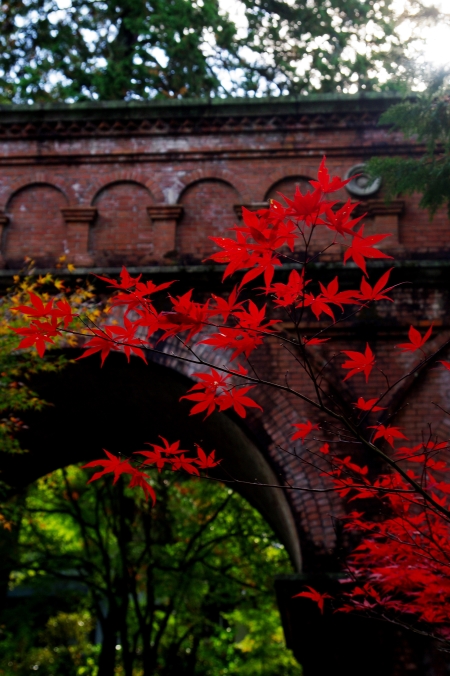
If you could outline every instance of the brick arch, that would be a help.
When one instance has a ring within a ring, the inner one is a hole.
[[[252,197],[247,185],[240,177],[231,171],[224,169],[220,169],[217,167],[204,167],[199,169],[193,170],[177,178],[177,184],[180,185],[177,201],[180,202],[184,193],[193,185],[201,181],[215,180],[223,182],[230,185],[234,189],[238,195],[240,200],[244,203],[251,201]]]
[[[111,354],[102,369],[97,359],[92,359],[70,364],[60,373],[41,374],[33,380],[33,387],[47,402],[57,402],[57,406],[49,406],[38,412],[27,412],[24,416],[28,426],[21,438],[22,443],[29,449],[25,466],[19,455],[0,453],[0,467],[3,481],[17,490],[55,469],[101,457],[103,447],[114,453],[130,453],[143,447],[146,441],[156,440],[160,434],[171,440],[180,439],[183,448],[192,448],[201,438],[202,446],[209,451],[215,448],[222,459],[223,470],[217,469],[216,478],[229,479],[230,472],[244,483],[234,485],[263,515],[285,545],[297,570],[301,570],[301,551],[292,511],[283,491],[251,485],[257,477],[262,484],[277,484],[277,478],[249,431],[225,414],[214,414],[202,424],[201,437],[197,420],[189,415],[189,405],[179,400],[192,383],[182,368],[173,368],[169,361],[165,365],[162,359],[150,360],[148,365],[134,357],[128,365],[123,355]],[[73,410],[84,424],[73,426]],[[67,355],[72,358],[74,349],[67,349]],[[62,453],[61,440],[64,436],[65,441]]]
[[[97,193],[92,203],[97,208],[97,217],[90,233],[90,241],[89,248],[97,264],[104,265],[122,265],[126,260],[128,264],[147,264],[153,257],[153,233],[152,224],[147,210],[154,202],[149,190],[143,183],[130,179],[123,179],[110,182],[102,187]]]
[[[241,196],[230,182],[215,177],[213,178],[203,178],[187,185],[178,201],[184,208],[183,216],[177,228],[176,239],[176,250],[182,260],[202,260],[215,251],[220,250],[218,246],[208,238],[213,237],[226,237],[231,235],[230,230],[236,222],[236,215],[233,206],[241,201]]]
[[[309,185],[310,178],[303,174],[287,174],[276,179],[265,192],[264,197],[264,201],[267,201],[271,198],[279,200],[281,199],[276,193],[279,191],[285,193],[289,198],[294,193],[296,185],[299,184],[300,189],[304,193],[306,189],[313,190],[312,186]]]
[[[70,186],[60,182],[56,179],[54,175],[49,172],[36,172],[29,176],[25,179],[19,178],[10,182],[7,187],[8,192],[4,199],[0,199],[0,209],[7,211],[11,202],[15,198],[16,194],[29,187],[39,185],[46,185],[53,188],[58,191],[64,196],[67,205],[71,204],[74,199],[74,193]]]
[[[3,255],[7,264],[12,267],[22,267],[25,257],[29,257],[35,260],[40,265],[53,267],[60,256],[65,254],[67,249],[67,230],[61,210],[68,205],[68,199],[64,192],[52,183],[44,182],[27,183],[14,192],[8,202],[5,214],[9,217],[9,223],[3,235],[4,239],[2,245]]]
[[[410,444],[413,445],[422,440],[422,431],[426,435],[428,430],[427,426],[431,423],[433,436],[438,436],[441,440],[450,438],[450,416],[444,412],[450,410],[450,384],[447,370],[436,360],[434,359],[427,363],[418,376],[409,380],[405,389],[401,389],[391,404],[391,409],[400,411],[395,415],[393,424],[402,428],[405,434],[410,437]],[[448,337],[448,333],[440,333],[428,345],[428,350],[437,349]],[[417,356],[412,353],[404,355],[405,370],[413,368],[417,363]],[[444,353],[438,353],[437,360],[450,360],[450,350],[448,346]],[[432,404],[433,401],[438,402],[442,409]]]
[[[120,170],[103,176],[100,180],[95,181],[90,187],[88,192],[85,197],[84,202],[92,206],[94,206],[102,192],[115,184],[122,183],[126,183],[138,185],[145,189],[148,193],[153,203],[161,201],[162,194],[158,189],[154,181],[146,181],[146,177],[139,171],[131,171]]]
[[[261,415],[249,409],[247,418],[241,422],[252,437],[258,440],[265,450],[265,454],[279,482],[307,489],[286,491],[286,497],[291,509],[301,544],[302,560],[307,569],[313,569],[318,554],[322,557],[327,557],[337,544],[336,531],[330,515],[338,518],[344,514],[342,502],[339,496],[331,490],[332,484],[316,467],[302,462],[283,450],[292,447],[292,424],[306,418],[316,417],[317,413],[306,410],[305,406],[295,399],[278,390],[270,388],[257,388],[251,395],[267,413],[276,411],[276,415],[271,414]],[[192,357],[188,351],[183,352],[178,341],[169,339],[161,345],[164,354],[150,354],[150,359],[188,377],[193,380],[200,380],[193,374],[209,370],[208,368],[176,359],[173,353]],[[215,351],[209,344],[197,344],[195,352],[200,359],[220,368],[228,358],[223,352]],[[264,360],[266,364],[266,375],[270,381],[267,370],[267,362],[276,358],[274,354],[266,354]],[[310,385],[313,396],[312,384],[302,382],[305,393]],[[322,489],[327,489],[322,493],[313,492]],[[320,464],[320,460],[315,459],[315,465]]]

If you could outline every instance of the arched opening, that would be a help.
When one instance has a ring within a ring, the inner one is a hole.
[[[59,189],[52,185],[44,183],[37,183],[22,187],[11,197],[5,211],[11,220],[5,232],[5,244],[3,248],[7,264],[11,267],[22,268],[25,257],[33,258],[41,265],[53,266],[59,257],[64,254],[67,247],[66,227],[61,210],[68,205],[67,197]]]
[[[233,186],[223,180],[211,178],[199,181],[187,187],[181,196],[179,201],[184,207],[184,213],[177,230],[176,248],[180,256],[186,259],[201,260],[219,248],[211,241],[210,237],[228,237],[236,219],[233,205],[241,200],[239,194]]]
[[[313,189],[309,182],[310,179],[303,176],[288,176],[278,181],[270,187],[265,196],[265,200],[268,201],[274,199],[278,201],[283,201],[279,194],[280,192],[290,198],[291,198],[295,192],[297,185],[303,194],[309,190],[311,192]]]
[[[93,205],[98,209],[98,215],[90,236],[90,249],[97,263],[101,265],[122,265],[125,258],[130,264],[144,264],[151,260],[153,251],[153,237],[151,223],[146,207],[153,205],[153,200],[147,188],[143,185],[134,181],[119,181],[107,185],[102,188],[93,200]]]
[[[215,413],[202,423],[197,416],[190,416],[188,402],[178,400],[185,394],[191,381],[173,370],[152,362],[147,365],[135,358],[128,364],[122,355],[112,354],[101,369],[96,359],[92,359],[69,365],[59,373],[48,373],[36,377],[33,386],[50,405],[40,412],[28,412],[24,418],[29,428],[20,433],[21,446],[29,450],[27,455],[0,454],[0,465],[3,481],[18,490],[55,469],[101,457],[103,447],[116,454],[128,454],[144,448],[145,442],[157,442],[159,434],[173,441],[179,438],[184,448],[193,448],[196,442],[209,451],[214,449],[222,462],[215,476],[231,482],[231,487],[243,495],[261,514],[273,529],[286,548],[296,569],[301,570],[301,555],[297,531],[291,509],[282,489],[257,486],[255,482],[272,485],[279,484],[276,474],[249,434],[229,416]],[[233,483],[233,478],[245,483]]]

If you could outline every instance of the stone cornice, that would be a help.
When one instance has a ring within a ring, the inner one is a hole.
[[[181,216],[183,212],[184,208],[181,204],[168,205],[162,204],[164,205],[154,205],[147,207],[147,211],[152,221],[163,220],[178,220]]]
[[[446,250],[447,258],[441,258],[443,251],[436,251],[436,257],[413,258],[397,259],[394,266],[397,271],[403,271],[411,278],[415,273],[419,276],[422,283],[427,277],[434,283],[438,274],[442,275],[443,282],[448,285],[447,281],[450,268],[450,250]],[[162,265],[136,266],[127,267],[128,271],[133,275],[141,274],[146,275],[160,275],[164,276],[181,274],[198,275],[202,276],[215,274],[219,277],[223,276],[225,265],[191,264],[164,264]],[[59,268],[46,268],[34,269],[29,273],[30,277],[48,274],[47,273],[66,278],[88,275],[100,275],[119,276],[122,269],[121,267],[107,267],[97,266],[81,267],[72,272]],[[345,270],[356,275],[360,278],[361,271],[355,264],[350,262],[345,265],[340,261],[322,261],[311,264],[314,268],[334,275],[337,272]],[[367,264],[367,269],[381,273],[392,267],[392,260],[370,260]],[[289,272],[294,269],[300,270],[304,267],[302,263],[288,263],[276,268],[276,274]],[[23,275],[23,269],[0,269],[0,278],[11,278],[15,275]]]
[[[211,161],[219,158],[223,160],[242,161],[263,159],[267,158],[276,159],[316,159],[321,160],[323,156],[323,146],[318,144],[301,147],[299,142],[297,147],[288,148],[279,146],[263,148],[252,148],[249,144],[246,148],[236,149],[223,148],[219,146],[213,150],[207,150],[201,151],[172,149],[159,152],[136,153],[131,151],[127,153],[77,153],[57,152],[53,149],[25,155],[7,155],[0,156],[0,166],[29,166],[33,164],[41,166],[48,166],[69,164],[82,164],[101,165],[124,163],[140,164],[151,162],[186,162]],[[424,146],[400,144],[394,141],[388,146],[384,143],[378,143],[352,148],[352,157],[366,160],[368,156],[398,156],[406,153],[411,157],[420,157],[425,149]],[[334,146],[327,149],[327,157],[348,158],[349,154],[348,146]]]
[[[267,99],[238,99],[206,101],[144,102],[133,103],[115,102],[96,104],[88,104],[36,106],[0,106],[0,139],[64,138],[203,134],[258,132],[370,127],[377,124],[381,113],[400,100],[395,96],[331,96]]]
[[[92,223],[97,215],[97,209],[90,207],[70,207],[61,209],[62,214],[64,219],[66,223]]]

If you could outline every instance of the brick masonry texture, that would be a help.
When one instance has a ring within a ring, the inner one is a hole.
[[[177,294],[195,286],[201,277],[203,291],[212,285],[217,292],[220,273],[200,265],[215,248],[209,237],[225,235],[236,221],[241,204],[253,209],[282,192],[288,195],[314,177],[324,153],[332,174],[344,175],[349,168],[376,155],[417,155],[421,149],[378,124],[379,115],[395,100],[383,97],[337,97],[241,102],[100,105],[0,108],[0,179],[1,275],[6,277],[22,266],[25,255],[34,258],[38,269],[53,268],[61,255],[88,270],[128,264],[160,278],[182,274],[184,288],[177,286]],[[448,286],[450,267],[450,223],[443,209],[431,220],[418,206],[418,198],[399,198],[386,206],[382,191],[364,202],[366,233],[392,232],[383,248],[399,261],[394,281],[403,284],[395,292],[395,301],[364,312],[358,320],[335,326],[332,353],[345,349],[362,349],[368,340],[376,351],[381,371],[373,376],[365,396],[375,396],[415,359],[394,349],[404,339],[410,323],[424,329],[433,322],[436,348],[450,332]],[[264,416],[250,415],[245,426],[282,481],[305,488],[327,488],[326,478],[287,451],[293,423],[315,415],[293,398],[267,389],[256,394],[266,412]],[[400,385],[390,393],[386,406],[400,410],[395,420],[417,441],[429,422],[437,434],[449,438],[449,419],[431,402],[439,400],[443,408],[450,409],[450,382],[445,373],[433,364],[410,385]],[[286,491],[296,521],[306,570],[328,566],[337,541],[332,516],[339,516],[344,509],[330,492]],[[265,377],[280,381],[289,371],[289,382],[307,394],[311,387],[276,340],[270,340],[257,357],[256,366]],[[342,253],[325,255],[321,275],[329,282],[337,273],[345,284],[358,285],[361,275],[353,266],[341,267]],[[330,369],[326,387],[331,397],[344,390],[353,402],[359,394],[357,379],[342,385],[339,365]],[[164,364],[192,377],[192,369],[166,356]],[[334,355],[326,348],[317,348],[315,359],[319,365]],[[389,260],[370,266],[376,278],[392,264]],[[206,357],[219,364],[220,358],[203,345]],[[321,325],[311,320],[301,329],[307,332]],[[350,197],[344,188],[336,198],[344,202]],[[319,246],[325,246],[330,236],[325,229]]]

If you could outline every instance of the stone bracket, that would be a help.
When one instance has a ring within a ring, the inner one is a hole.
[[[97,215],[97,209],[90,207],[68,207],[61,210],[63,216],[66,223],[87,223],[90,225],[95,219]]]
[[[147,207],[147,212],[151,220],[153,228],[153,257],[157,260],[161,260],[176,250],[176,227],[183,213],[184,209],[183,205],[179,204],[158,204]]]
[[[60,209],[67,227],[67,255],[68,261],[80,266],[92,266],[94,262],[92,255],[88,252],[89,246],[89,229],[97,215],[97,209],[92,207],[69,207]]]

